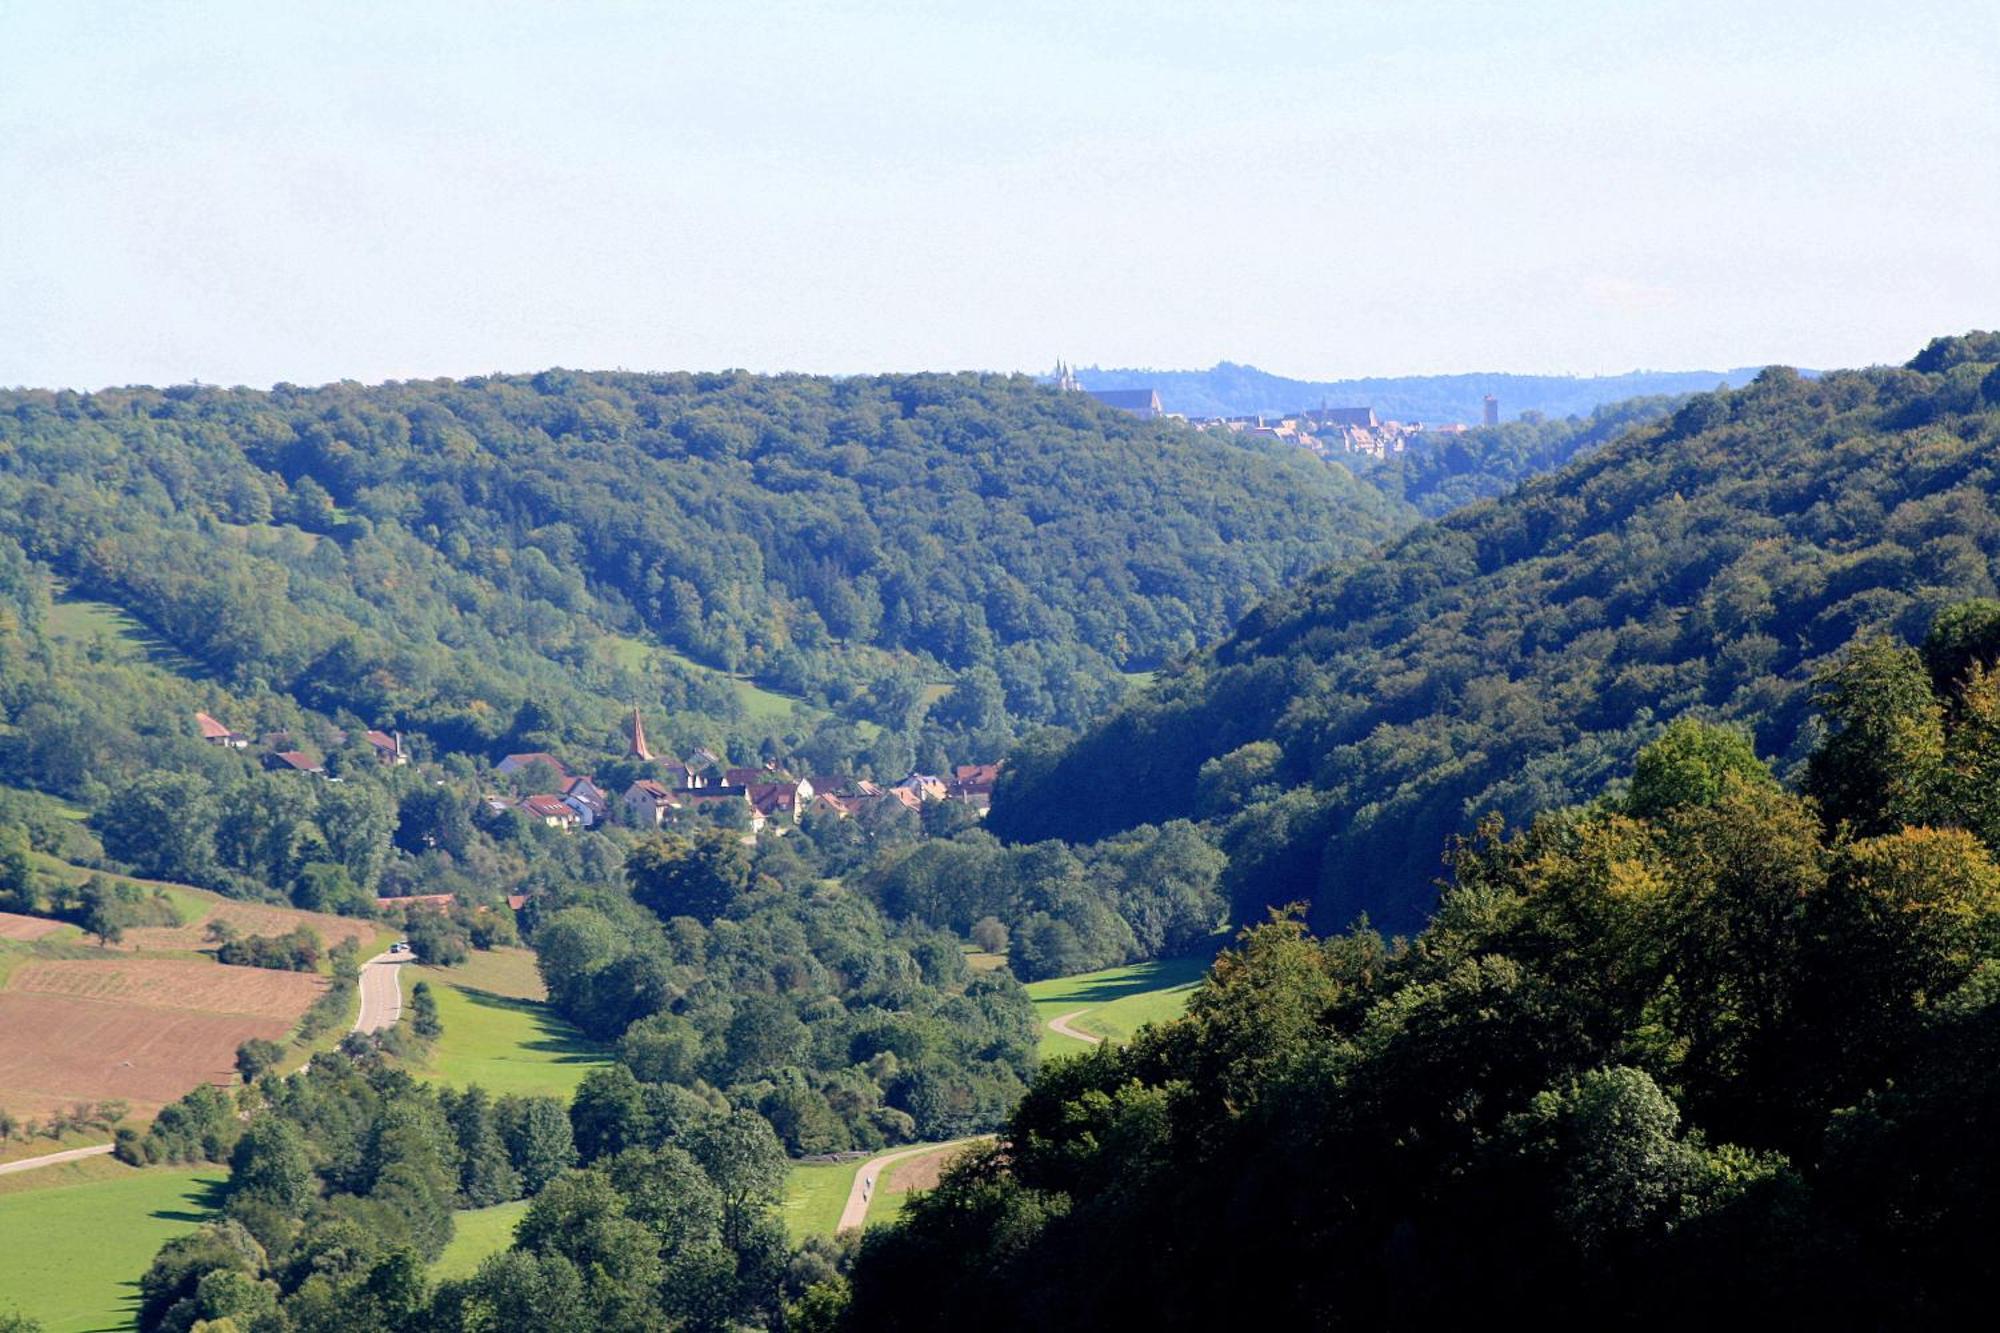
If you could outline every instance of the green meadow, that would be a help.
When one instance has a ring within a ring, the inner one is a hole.
[[[764,688],[745,677],[707,666],[677,651],[662,648],[662,655],[692,672],[725,678],[743,706],[746,720],[753,723],[777,723],[789,719],[796,707],[803,714],[816,717],[819,713],[796,697]]]
[[[85,1163],[92,1169],[67,1174],[62,1167],[48,1170],[58,1180],[79,1179],[0,1194],[0,1313],[13,1308],[41,1322],[47,1333],[77,1333],[133,1327],[140,1278],[160,1245],[206,1221],[216,1208],[226,1172],[220,1167],[132,1169],[106,1161]],[[44,1176],[36,1171],[15,1179]]]
[[[435,1280],[462,1278],[472,1275],[484,1259],[509,1247],[516,1227],[529,1208],[530,1201],[523,1199],[479,1209],[459,1211],[454,1216],[454,1235],[441,1256],[430,1266],[430,1276]]]
[[[1207,953],[1194,956],[1153,961],[1027,984],[1026,988],[1041,1025],[1040,1053],[1044,1059],[1088,1050],[1088,1044],[1056,1033],[1046,1026],[1051,1019],[1084,1011],[1070,1026],[1111,1041],[1125,1041],[1147,1022],[1163,1022],[1179,1016],[1213,958]]]
[[[838,1163],[796,1163],[791,1167],[781,1205],[781,1214],[794,1243],[813,1235],[830,1236],[834,1234],[856,1175],[867,1158]]]
[[[173,674],[196,680],[206,674],[199,663],[178,650],[121,607],[96,600],[61,597],[51,603],[45,627],[50,636],[90,650],[103,659],[124,663],[147,661]]]
[[[430,982],[444,1030],[425,1064],[411,1071],[418,1077],[462,1087],[477,1084],[494,1096],[544,1094],[567,1098],[590,1071],[613,1062],[606,1048],[585,1038],[544,1003],[531,952],[517,948],[475,954],[458,968],[410,967],[404,980],[405,998],[419,979]]]

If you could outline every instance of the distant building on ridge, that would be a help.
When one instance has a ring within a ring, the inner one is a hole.
[[[1078,381],[1072,367],[1059,359],[1053,373],[1053,386],[1060,392],[1078,392],[1087,394],[1101,404],[1145,420],[1159,419],[1166,415],[1157,391],[1149,389],[1088,390]]]
[[[1499,405],[1497,397],[1488,393],[1484,398],[1484,424],[1489,427],[1499,425]]]
[[[1131,389],[1127,390],[1084,390],[1088,395],[1103,405],[1135,416],[1143,420],[1155,420],[1165,415],[1157,391],[1152,389]]]

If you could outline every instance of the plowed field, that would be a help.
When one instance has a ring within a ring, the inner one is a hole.
[[[121,947],[127,950],[163,951],[168,950],[196,950],[208,947],[207,928],[211,921],[228,920],[240,935],[283,935],[303,924],[317,932],[328,949],[344,938],[352,937],[366,942],[373,936],[374,925],[357,919],[256,903],[219,901],[198,918],[180,927],[138,927],[125,930]]]
[[[114,959],[101,960],[36,960],[16,967],[0,994],[0,1106],[20,1116],[38,1116],[79,1101],[125,1099],[137,1115],[148,1115],[201,1082],[226,1082],[233,1076],[235,1047],[248,1037],[282,1038],[326,983],[316,975],[224,966],[196,960]]]
[[[0,912],[0,939],[20,941],[33,941],[63,929],[63,922],[5,912]]]

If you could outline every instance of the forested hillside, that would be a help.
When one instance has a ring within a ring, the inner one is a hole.
[[[1082,723],[1125,689],[1119,672],[1141,670],[1221,636],[1257,599],[1333,555],[1362,549],[1396,530],[1398,508],[1342,472],[1261,443],[1213,440],[1170,423],[1144,423],[1018,377],[918,375],[833,381],[799,376],[585,374],[556,370],[531,376],[258,391],[206,387],[0,394],[0,539],[54,573],[73,594],[118,605],[221,686],[424,732],[442,749],[480,749],[523,729],[574,739],[600,736],[619,705],[640,702],[730,719],[729,693],[684,660],[757,678],[845,717],[912,734],[937,685],[958,685],[932,721],[978,748],[1002,745],[1016,720]],[[646,639],[685,655],[645,657]]]
[[[1862,638],[1819,678],[1827,740],[1812,754],[1803,793],[1777,783],[1740,732],[1683,719],[1640,753],[1627,788],[1503,838],[1492,825],[1452,849],[1452,884],[1428,930],[1405,946],[1366,929],[1315,940],[1293,919],[1257,925],[1218,961],[1182,1019],[1043,1071],[997,1146],[957,1166],[896,1230],[867,1236],[851,1279],[816,1293],[843,1329],[1460,1328],[1483,1326],[1908,1328],[1980,1322],[1991,1300],[2000,1109],[2000,804],[2000,602],[1943,615],[1921,654],[1889,638]]]
[[[997,796],[990,826],[1004,837],[1094,839],[1138,823],[1199,816],[1220,830],[1240,920],[1255,920],[1265,903],[1312,899],[1316,926],[1337,927],[1363,911],[1399,930],[1419,923],[1432,902],[1438,845],[1488,809],[1515,820],[1590,796],[1668,720],[1689,712],[1743,723],[1785,771],[1808,752],[1807,680],[1854,633],[1880,628],[1911,640],[1948,601],[1993,593],[2000,546],[2000,337],[1978,334],[1935,342],[1906,367],[1834,373],[1812,380],[1775,368],[1741,390],[1701,396],[1561,471],[1411,532],[1380,555],[1334,564],[1254,611],[1226,644],[1188,662],[1070,746],[1050,736],[1023,751]]]
[[[1403,451],[1379,459],[1368,455],[1342,456],[1341,463],[1392,498],[1408,503],[1426,517],[1437,517],[1478,500],[1501,496],[1531,476],[1555,470],[1637,426],[1666,415],[1680,405],[1680,397],[1652,396],[1606,404],[1583,414],[1554,419],[1535,415],[1491,427],[1479,426],[1460,432],[1424,432],[1408,437]]]

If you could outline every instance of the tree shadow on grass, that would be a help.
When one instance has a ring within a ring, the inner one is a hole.
[[[180,1198],[185,1207],[169,1207],[155,1210],[149,1215],[160,1220],[197,1224],[208,1222],[219,1216],[226,1196],[226,1181],[221,1180],[194,1181]]]
[[[1213,961],[1212,951],[1196,955],[1158,960],[1122,969],[1123,975],[1100,978],[1051,998],[1080,1006],[1104,1004],[1138,994],[1192,985],[1200,980]]]
[[[515,1013],[527,1017],[541,1035],[537,1038],[520,1044],[523,1049],[550,1057],[550,1064],[603,1062],[607,1054],[606,1047],[583,1036],[558,1016],[543,1002],[507,996],[473,987],[459,985],[455,987],[468,1002],[478,1007]]]

